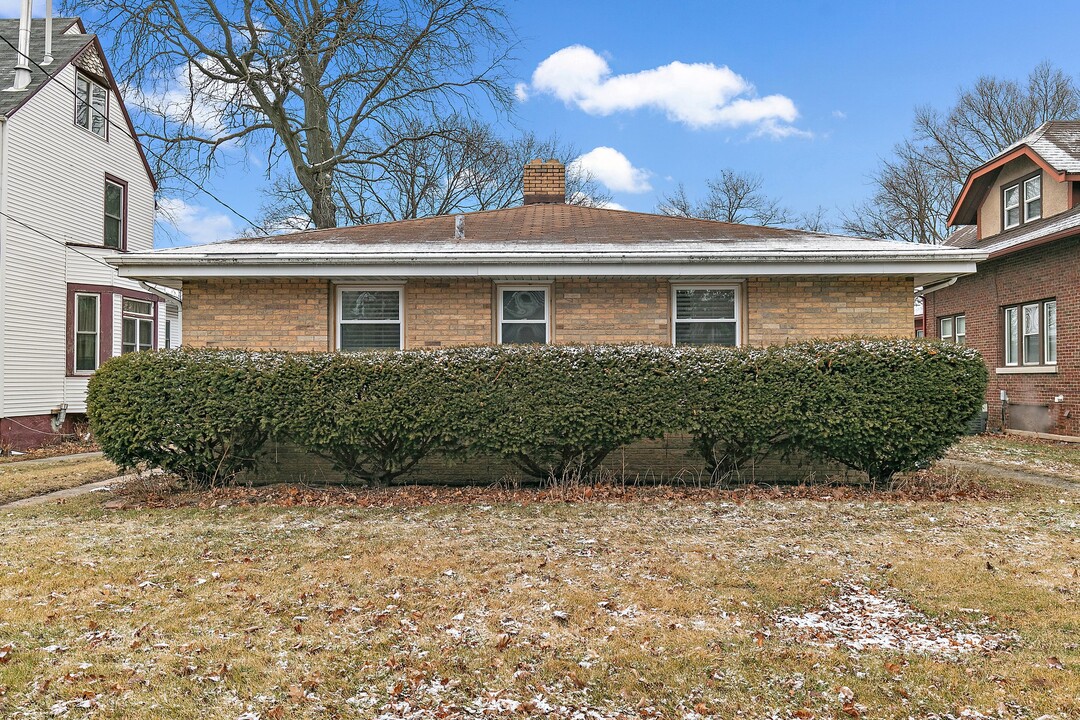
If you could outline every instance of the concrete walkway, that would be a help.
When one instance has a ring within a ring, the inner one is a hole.
[[[108,494],[112,487],[137,476],[133,474],[127,474],[108,479],[97,481],[71,488],[64,489],[40,495],[14,501],[0,506],[0,511],[22,508],[40,505],[60,503],[69,499],[95,492]]]
[[[100,450],[95,452],[89,452],[25,460],[12,459],[0,464],[0,466],[9,464],[14,465],[32,465],[73,460],[87,459],[101,457],[104,455]]]
[[[1056,477],[988,464],[963,460],[945,459],[939,463],[947,468],[976,473],[991,477],[1012,480],[1074,492],[1080,492],[1080,483]]]

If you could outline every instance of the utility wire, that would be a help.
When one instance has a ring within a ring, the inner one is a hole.
[[[66,249],[84,257],[105,267],[114,272],[117,272],[115,268],[99,258],[87,254],[75,248],[63,241],[53,237],[41,230],[1,210],[0,215],[43,237],[48,240],[58,244]]]
[[[238,217],[259,233],[265,230],[214,193],[202,186],[183,171],[164,158],[161,154],[155,154],[156,160],[161,163]],[[31,63],[48,78],[45,82],[54,81],[63,88],[78,101],[82,100],[75,89],[67,86],[57,78],[57,74],[50,72],[31,57],[25,55],[9,40],[0,34],[0,39],[17,54]],[[145,150],[138,138],[132,135],[128,128],[121,126],[113,120],[110,114],[106,113],[104,120],[111,126],[130,139]],[[89,113],[95,111],[88,106]]]

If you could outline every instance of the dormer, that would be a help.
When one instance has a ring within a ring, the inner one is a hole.
[[[948,219],[949,226],[976,225],[979,240],[1022,228],[1066,212],[1080,204],[1080,121],[1050,121],[970,173]]]

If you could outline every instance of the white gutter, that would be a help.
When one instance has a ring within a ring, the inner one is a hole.
[[[922,297],[926,295],[951,286],[956,283],[959,277],[953,277],[942,282],[934,283],[925,286],[916,293],[916,297]]]

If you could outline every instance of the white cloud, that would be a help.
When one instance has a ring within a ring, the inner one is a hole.
[[[178,244],[203,244],[236,238],[239,234],[236,226],[230,217],[202,206],[189,203],[179,198],[163,198],[158,201],[158,220],[174,227],[180,236]]]
[[[677,61],[652,69],[614,76],[606,60],[588,46],[576,45],[557,51],[539,64],[532,76],[531,91],[551,95],[590,114],[606,116],[618,112],[649,108],[661,110],[672,120],[694,128],[755,126],[770,127],[764,134],[776,137],[786,136],[780,128],[788,127],[799,115],[791,98],[779,94],[757,97],[752,84],[726,66],[718,66],[711,63],[686,63]],[[518,92],[518,98],[527,97],[527,88]]]
[[[841,110],[835,110],[831,112],[834,118],[842,120],[847,118],[847,114]]]
[[[593,177],[613,192],[644,193],[652,189],[648,179],[650,175],[648,171],[634,167],[628,158],[616,149],[604,146],[599,146],[575,159],[571,164]]]

